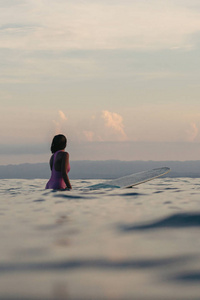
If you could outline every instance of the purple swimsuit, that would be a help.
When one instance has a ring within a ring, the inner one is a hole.
[[[48,181],[46,185],[46,189],[65,189],[66,187],[66,185],[63,179],[62,175],[60,171],[56,171],[54,165],[54,163],[56,159],[57,153],[61,152],[61,150],[55,152],[53,157],[53,161],[51,177],[49,181]],[[70,170],[70,166],[69,164],[67,171],[67,174]]]

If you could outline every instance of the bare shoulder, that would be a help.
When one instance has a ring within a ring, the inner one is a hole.
[[[69,158],[69,153],[68,152],[64,152],[62,153],[63,157],[67,158],[68,156]]]
[[[69,160],[69,153],[67,152],[63,152],[62,155],[62,160],[67,161]]]

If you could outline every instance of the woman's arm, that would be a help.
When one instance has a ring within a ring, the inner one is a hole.
[[[53,155],[52,155],[49,162],[50,168],[52,172],[53,164]]]
[[[66,152],[64,152],[64,153],[61,166],[61,170],[62,176],[66,184],[67,188],[72,189],[72,187],[68,176],[67,171],[69,164],[69,154]]]

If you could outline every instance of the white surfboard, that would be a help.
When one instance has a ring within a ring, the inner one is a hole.
[[[163,168],[158,168],[147,171],[136,173],[126,176],[118,178],[113,180],[109,180],[102,183],[97,184],[87,187],[87,188],[91,189],[110,188],[129,188],[140,184],[154,179],[164,175],[170,172],[170,168],[166,167],[161,167]]]

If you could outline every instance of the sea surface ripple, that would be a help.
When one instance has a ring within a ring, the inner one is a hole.
[[[5,179],[0,181],[0,290],[0,299],[12,300],[21,299],[39,300],[93,299],[101,300],[105,299],[172,300],[195,300],[200,298],[200,178],[159,178],[130,189],[108,189],[91,190],[85,187],[95,184],[100,184],[101,180],[72,180],[73,191],[53,191],[44,189],[46,181],[41,179],[29,180],[23,180]]]

